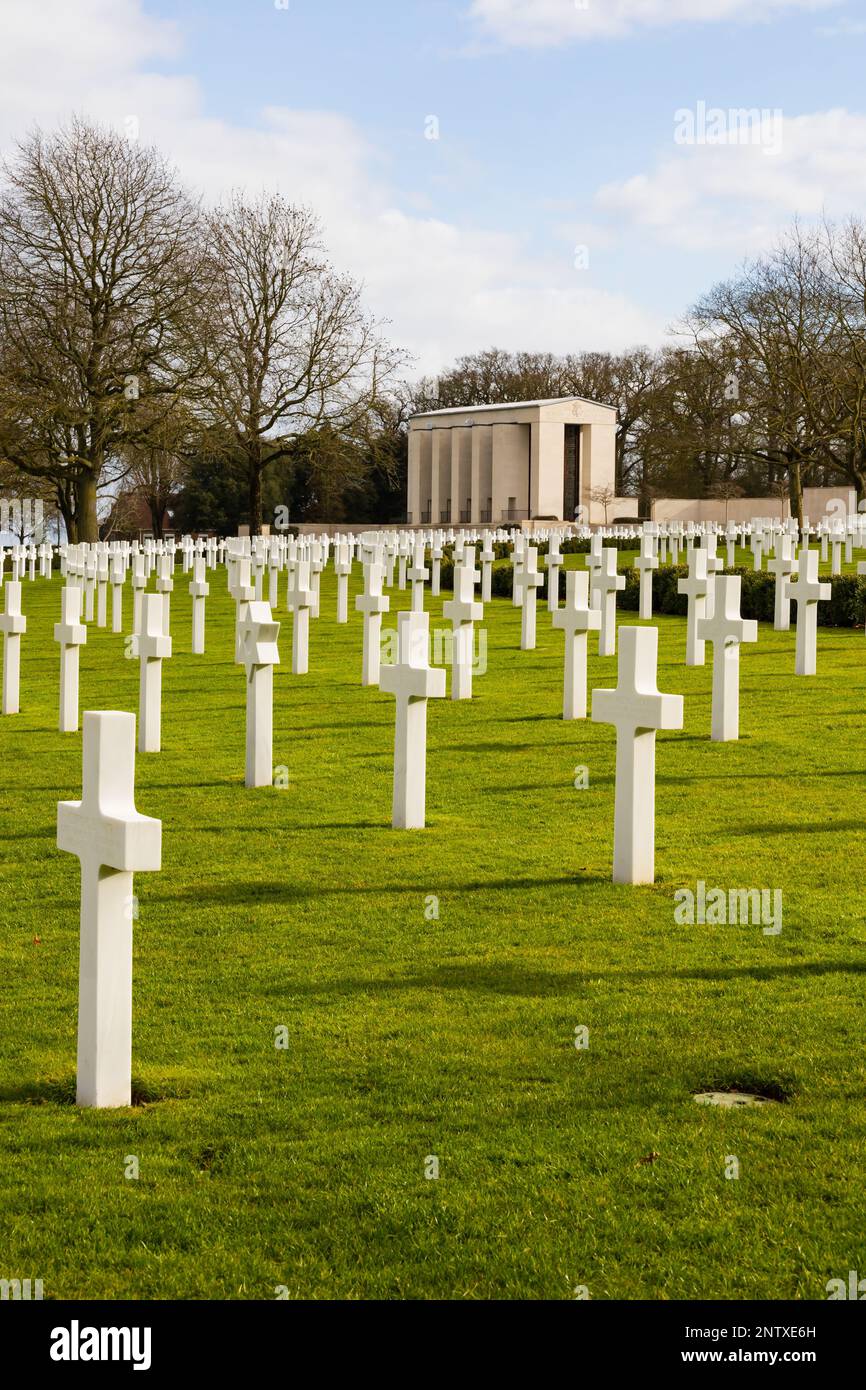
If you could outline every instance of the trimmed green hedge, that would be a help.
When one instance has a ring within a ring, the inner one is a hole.
[[[830,578],[831,600],[818,604],[818,624],[830,627],[863,627],[866,622],[866,578],[847,575]],[[768,572],[737,567],[722,573],[740,575],[742,582],[742,617],[773,623],[776,577]],[[658,614],[685,616],[687,612],[687,596],[678,594],[677,581],[688,576],[688,566],[664,566],[653,573],[653,613]],[[492,569],[491,590],[493,596],[511,598],[513,594],[513,568],[510,560],[498,557]],[[616,597],[620,610],[636,612],[639,607],[639,574],[630,567],[625,570],[626,586]],[[441,588],[453,590],[453,559],[447,554],[441,562]],[[563,544],[583,549],[568,553],[587,553],[588,542],[576,541]],[[559,575],[560,597],[565,598],[566,571],[561,569]],[[635,549],[633,544],[622,543],[622,548]]]

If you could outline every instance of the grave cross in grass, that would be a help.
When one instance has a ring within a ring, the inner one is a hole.
[[[600,656],[613,656],[616,652],[616,593],[625,588],[625,575],[620,575],[617,570],[618,551],[613,547],[606,547],[603,552],[603,559],[600,568],[594,572],[592,580],[592,591],[596,597],[595,605],[601,613],[601,622],[598,651]]]
[[[383,594],[384,568],[380,562],[375,561],[364,566],[363,573],[364,588],[362,593],[355,598],[356,609],[363,614],[362,686],[378,685],[380,673],[382,614],[389,611],[390,598]]]
[[[254,588],[250,581],[251,565],[249,556],[241,555],[236,558],[234,569],[234,580],[231,592],[236,605],[235,644],[235,664],[243,664],[243,647],[241,633],[242,624],[246,614],[247,605],[254,600]]]
[[[392,826],[401,829],[423,829],[426,817],[426,727],[428,698],[442,698],[446,690],[446,672],[429,666],[429,615],[425,612],[409,612],[398,615],[398,662],[381,668],[380,687],[384,693],[394,694],[397,702],[395,732]]]
[[[560,536],[554,533],[549,541],[546,560],[547,578],[547,601],[548,611],[555,613],[559,607],[559,574],[563,558],[559,548]]]
[[[246,764],[245,783],[248,788],[273,785],[273,667],[280,662],[277,642],[281,624],[274,620],[269,603],[254,600],[248,606],[242,628],[242,635],[247,681],[246,720]]]
[[[712,723],[712,741],[733,741],[739,738],[740,645],[744,642],[756,642],[758,637],[757,621],[743,619],[740,612],[741,590],[741,576],[718,576],[715,581],[714,606],[713,616],[702,618],[698,623],[698,635],[701,640],[710,642],[713,647]]]
[[[587,651],[589,631],[600,629],[602,619],[599,610],[588,607],[589,573],[585,571],[569,571],[566,575],[566,597],[564,606],[553,614],[553,626],[565,632],[565,652],[563,702],[563,720],[585,719],[587,711]]]
[[[76,586],[67,586],[61,592],[61,622],[54,627],[54,640],[60,644],[60,689],[59,732],[77,732],[79,725],[79,648],[87,641],[87,628],[81,621],[81,589]]]
[[[767,570],[775,575],[774,614],[774,631],[788,631],[790,627],[790,604],[789,579],[796,566],[796,562],[793,557],[793,541],[791,535],[782,535],[775,548],[775,556],[767,561]]]
[[[492,570],[495,559],[494,543],[490,532],[485,532],[480,557],[482,569],[481,598],[482,603],[487,603],[491,601]]]
[[[656,627],[637,628],[626,626],[620,632],[621,645],[617,689],[597,689],[593,692],[592,721],[611,723],[616,727],[616,764],[613,881],[619,883],[652,883],[654,879],[655,821],[655,743],[657,731],[681,729],[683,722],[683,696],[660,693],[657,688],[658,631]]]
[[[653,601],[652,578],[653,572],[659,568],[659,559],[655,556],[653,537],[648,534],[644,534],[641,539],[641,550],[634,562],[634,567],[639,573],[639,616],[641,620],[650,620],[652,616]]]
[[[523,562],[518,571],[515,567],[514,582],[520,589],[520,602],[522,610],[521,621],[521,650],[534,650],[536,646],[536,593],[544,581],[543,576],[537,569],[537,560],[538,552],[536,547],[527,547],[522,558]]]
[[[443,603],[443,616],[452,622],[452,700],[472,699],[472,670],[474,635],[474,623],[483,618],[483,606],[474,600],[475,585],[480,577],[470,558],[469,562],[457,566],[454,571],[454,598]]]
[[[136,915],[132,873],[161,869],[161,821],[138,814],[134,804],[135,719],[132,714],[116,712],[85,712],[83,719],[83,755],[82,800],[58,803],[57,848],[79,857],[81,867],[80,945],[76,1104],[102,1108],[130,1106],[131,1100],[132,982],[132,923]]]
[[[109,556],[105,550],[99,552],[97,559],[97,570],[96,574],[97,586],[97,626],[104,629],[107,624],[107,594],[110,577]]]
[[[141,753],[160,752],[161,743],[162,660],[172,656],[172,639],[164,634],[164,608],[162,595],[157,593],[144,595],[142,610],[142,620],[137,643],[140,666],[139,732],[138,748]]]
[[[412,566],[407,570],[407,576],[412,586],[411,601],[411,607],[413,611],[424,611],[424,588],[425,582],[429,577],[429,570],[424,566],[425,552],[425,546],[423,541],[417,541],[414,547],[413,560]]]
[[[703,666],[705,661],[705,650],[704,643],[698,636],[698,624],[706,615],[708,596],[715,582],[715,577],[708,574],[708,557],[706,551],[698,549],[691,552],[688,578],[677,580],[678,593],[688,597],[687,620],[686,666]]]
[[[800,675],[812,675],[816,674],[817,650],[817,602],[829,600],[833,592],[831,583],[818,581],[818,552],[802,547],[797,564],[797,578],[788,584],[789,598],[797,603],[796,642],[796,655],[795,674]]]
[[[334,567],[337,580],[337,624],[344,624],[348,623],[348,588],[352,565],[350,545],[344,540],[339,540],[335,549]]]
[[[287,606],[293,615],[292,652],[292,674],[297,675],[308,674],[309,650],[309,624],[314,602],[314,594],[310,583],[310,560],[298,560],[290,578],[287,595]]]
[[[210,591],[206,576],[206,565],[203,556],[196,556],[193,560],[192,567],[193,577],[188,587],[192,600],[192,654],[201,655],[205,653],[206,600]]]
[[[112,593],[112,632],[116,634],[122,633],[123,584],[125,580],[126,568],[123,554],[117,552],[112,555],[110,565],[110,578]]]
[[[3,634],[3,664],[2,715],[12,715],[19,713],[20,705],[20,660],[21,638],[27,631],[27,619],[22,615],[21,584],[19,580],[9,580],[4,587],[5,599],[5,612],[0,615],[0,630]]]

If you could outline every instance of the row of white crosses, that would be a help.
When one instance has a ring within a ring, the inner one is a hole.
[[[77,1083],[78,1105],[123,1107],[131,1102],[132,873],[161,868],[161,822],[139,815],[134,806],[134,716],[116,713],[85,714],[82,801],[58,805],[58,847],[80,857],[82,878]],[[617,739],[613,879],[620,884],[654,882],[655,733],[683,727],[683,697],[657,691],[658,629],[623,627],[616,689],[594,691],[592,718],[615,726]],[[445,672],[429,667],[429,616],[414,606],[399,618],[398,661],[381,672],[381,689],[397,698],[392,822],[396,828],[422,828],[425,823],[426,747],[426,701],[445,695]],[[246,598],[242,640],[247,679],[247,786],[271,784],[272,681],[279,629],[268,604]],[[739,644],[756,639],[756,625],[740,618],[740,579],[718,577],[712,614],[699,617],[697,638],[714,646],[713,738],[736,737]],[[602,629],[603,613],[587,606],[590,574],[576,571],[567,575],[565,608],[555,608],[553,621],[566,635],[565,718],[584,716],[586,704],[586,643],[588,631]],[[147,668],[169,654],[163,591],[143,597],[139,652],[142,662],[142,707],[145,725],[154,687]],[[481,606],[473,600],[477,576],[471,560],[456,567],[454,599],[444,606],[457,634],[480,618]],[[76,653],[87,636],[80,619],[81,590],[64,590],[63,620],[56,634],[63,651]],[[389,601],[381,596],[382,565],[374,561],[369,567],[360,606],[366,623],[379,620]],[[813,608],[822,594],[815,595],[817,556],[807,551],[792,596]],[[6,642],[23,632],[19,587],[7,595]],[[520,574],[524,611],[535,611],[534,559],[527,553]],[[467,686],[458,679],[454,698],[467,698]],[[293,592],[306,588],[306,574],[301,571]],[[379,589],[378,603],[366,603]],[[203,585],[203,570],[192,581]],[[311,605],[295,604],[296,613]]]

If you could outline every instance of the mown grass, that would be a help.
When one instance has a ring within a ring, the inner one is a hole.
[[[55,849],[56,801],[80,795],[81,737],[56,733],[59,581],[26,583],[21,716],[0,720],[0,920],[3,1053],[0,1075],[0,1277],[43,1278],[46,1298],[273,1298],[280,1287],[296,1298],[569,1298],[580,1284],[595,1298],[821,1298],[827,1279],[866,1269],[862,1185],[866,1133],[864,1031],[864,633],[821,629],[817,677],[794,678],[794,636],[761,627],[759,644],[743,650],[740,742],[709,742],[711,668],[685,669],[683,620],[661,619],[659,688],[685,694],[685,730],[658,738],[657,884],[636,890],[611,885],[614,731],[560,720],[562,640],[539,605],[538,650],[519,651],[519,611],[501,599],[487,606],[488,665],[471,702],[429,705],[427,831],[390,830],[393,700],[360,686],[360,617],[337,627],[332,577],[323,582],[321,619],[312,625],[310,676],[290,675],[290,617],[285,613],[275,691],[275,763],[288,768],[288,789],[244,789],[244,674],[232,661],[232,610],[222,574],[211,575],[207,657],[190,656],[190,602],[179,570],[172,612],[175,654],[164,670],[163,753],[137,759],[137,807],[163,820],[164,870],[136,877],[134,1109],[116,1112],[77,1111],[74,1102],[79,864]],[[774,938],[755,925],[677,926],[673,893],[701,879],[709,886],[782,889],[785,928]],[[123,639],[92,628],[82,657],[81,708],[137,709],[138,663],[123,659]],[[694,1104],[695,1090],[746,1085],[787,1099],[758,1109],[719,1111]],[[615,661],[590,655],[590,684],[615,684]],[[589,768],[589,789],[574,788],[575,766]],[[424,1177],[429,1155],[439,1158],[439,1180]],[[724,1177],[729,1155],[739,1158],[739,1180]],[[579,1025],[589,1028],[588,1050],[573,1046]],[[125,1177],[130,1155],[139,1158],[139,1180]],[[288,1029],[288,1049],[274,1047],[278,1027]],[[442,600],[427,599],[435,627]]]

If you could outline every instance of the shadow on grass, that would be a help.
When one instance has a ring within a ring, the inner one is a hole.
[[[733,837],[816,834],[834,834],[841,831],[862,832],[866,829],[866,822],[851,820],[849,821],[827,821],[819,824],[813,823],[791,824],[772,824],[766,823],[728,828],[725,833]]]
[[[294,980],[267,992],[281,996],[287,988],[297,995],[389,994],[407,990],[472,990],[503,995],[530,996],[556,996],[585,991],[587,986],[600,981],[613,981],[632,984],[652,984],[661,980],[673,984],[698,980],[710,983],[746,978],[764,982],[795,977],[818,977],[831,974],[866,974],[866,962],[817,962],[792,965],[687,969],[676,971],[606,971],[566,972],[521,971],[508,965],[492,966],[455,965],[401,977],[384,979],[348,977],[327,982]],[[735,1085],[729,1076],[724,1084],[704,1089],[728,1089]]]
[[[21,1103],[31,1105],[55,1105],[75,1107],[77,1083],[74,1074],[65,1077],[26,1081],[0,1087],[0,1103]],[[145,1082],[133,1077],[131,1089],[131,1106],[118,1109],[139,1109],[162,1101],[185,1098],[187,1091],[174,1085]]]
[[[251,903],[268,901],[299,902],[316,897],[376,894],[380,895],[397,894],[425,895],[429,889],[429,880],[422,883],[407,883],[340,885],[317,884],[307,888],[284,882],[237,883],[196,885],[172,894],[151,893],[148,900],[154,904],[201,901],[227,903]],[[455,884],[450,887],[456,892],[529,890],[537,888],[572,887],[594,883],[609,885],[609,876],[585,874],[529,879],[504,879]]]

